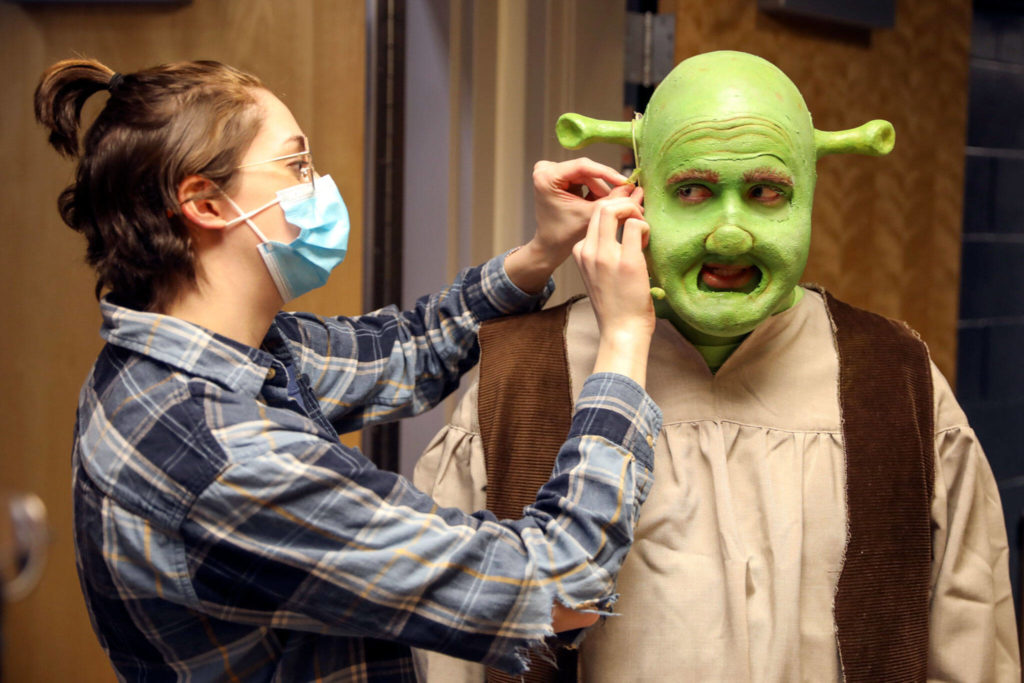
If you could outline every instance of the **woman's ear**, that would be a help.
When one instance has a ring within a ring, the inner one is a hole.
[[[196,175],[186,177],[179,185],[177,196],[181,212],[188,221],[200,228],[217,230],[223,229],[233,216],[226,216],[224,212],[229,204],[221,198],[222,192],[213,182],[206,178]]]

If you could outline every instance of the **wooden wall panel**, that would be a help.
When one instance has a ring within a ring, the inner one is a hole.
[[[54,541],[42,583],[28,599],[5,609],[3,681],[113,681],[113,674],[90,628],[75,573],[71,534],[70,449],[77,392],[101,344],[92,275],[83,263],[84,242],[58,219],[55,197],[72,177],[72,164],[58,157],[33,119],[31,97],[42,69],[59,59],[78,54],[97,57],[112,67],[126,72],[165,61],[200,58],[217,59],[256,73],[290,106],[311,139],[318,170],[333,175],[350,209],[353,227],[348,258],[326,287],[299,300],[294,306],[326,313],[355,314],[361,310],[364,80],[364,1],[360,0],[197,0],[182,6],[128,6],[115,4],[36,6],[0,3],[0,62],[6,67],[0,100],[0,155],[5,160],[0,187],[0,289],[3,293],[0,362],[3,390],[0,396],[0,489],[35,491],[44,499],[50,515]],[[86,121],[103,101],[98,94],[87,106]],[[357,445],[358,434],[345,439]]]
[[[831,156],[819,161],[811,255],[805,279],[822,284],[845,300],[891,317],[908,321],[928,343],[935,361],[951,382],[955,375],[956,324],[958,308],[964,158],[971,10],[971,0],[898,0],[895,28],[866,32],[810,21],[776,17],[759,11],[754,0],[661,0],[660,11],[676,13],[676,61],[710,50],[733,49],[758,54],[781,67],[801,89],[818,129],[847,129],[874,118],[889,119],[896,128],[896,147],[889,157]]]

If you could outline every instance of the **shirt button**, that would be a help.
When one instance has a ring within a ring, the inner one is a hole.
[[[271,367],[268,370],[267,375],[266,377],[267,381],[273,380],[276,375],[276,371],[275,368]]]
[[[646,440],[646,441],[649,446],[653,447],[654,441],[653,437],[651,435],[647,435]]]

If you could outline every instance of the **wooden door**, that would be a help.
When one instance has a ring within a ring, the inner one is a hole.
[[[354,228],[347,260],[325,288],[301,298],[294,306],[323,313],[350,314],[360,313],[362,297],[362,239],[363,159],[365,2],[361,0],[196,0],[183,4],[36,4],[0,3],[0,60],[5,72],[0,99],[0,159],[4,159],[0,187],[0,289],[4,296],[0,340],[0,435],[0,489],[38,492],[48,507],[53,538],[44,578],[30,597],[5,609],[3,681],[113,681],[113,673],[90,627],[76,577],[71,534],[70,449],[77,393],[101,345],[92,274],[83,262],[85,242],[62,223],[56,211],[57,194],[72,178],[72,164],[56,156],[32,115],[32,94],[42,71],[56,60],[77,55],[91,56],[124,73],[166,61],[213,58],[255,73],[290,107],[310,138],[319,172],[333,175],[349,207]],[[89,122],[105,98],[99,93],[87,104],[84,119]],[[358,434],[345,439],[357,445]]]

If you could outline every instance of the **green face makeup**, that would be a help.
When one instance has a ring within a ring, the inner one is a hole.
[[[596,121],[570,113],[559,119],[558,132],[562,144],[573,149],[598,140],[632,145],[638,154],[639,180],[645,191],[645,215],[652,228],[647,260],[656,294],[656,312],[669,319],[695,344],[718,345],[737,342],[769,316],[794,304],[809,250],[816,159],[824,154],[840,151],[883,154],[891,149],[894,135],[890,123],[874,121],[858,129],[833,133],[815,131],[802,96],[787,76],[766,60],[740,52],[715,52],[694,57],[679,64],[657,88],[642,119],[632,122]]]

